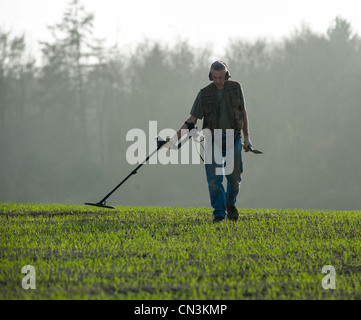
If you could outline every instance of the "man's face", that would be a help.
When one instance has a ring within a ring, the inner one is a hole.
[[[225,80],[225,76],[226,72],[225,70],[221,70],[217,71],[216,70],[212,70],[212,75],[213,81],[218,89],[222,89],[224,88]]]

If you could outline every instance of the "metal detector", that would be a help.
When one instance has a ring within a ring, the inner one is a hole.
[[[115,209],[115,207],[106,205],[106,200],[124,183],[133,175],[136,174],[139,169],[156,153],[157,153],[160,148],[169,141],[169,137],[165,142],[162,138],[158,136],[156,137],[157,143],[157,149],[155,150],[150,154],[148,156],[145,160],[141,163],[126,177],[110,192],[106,195],[103,199],[96,203],[85,203],[85,205],[87,205],[99,207],[104,208]],[[177,148],[179,149],[184,143],[185,139],[178,144]],[[188,137],[191,138],[191,135]]]

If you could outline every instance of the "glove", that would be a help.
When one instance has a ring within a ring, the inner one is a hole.
[[[252,148],[252,144],[250,140],[249,136],[244,136],[244,141],[243,145],[245,152],[247,152]]]

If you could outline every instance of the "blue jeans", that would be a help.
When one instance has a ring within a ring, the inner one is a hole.
[[[234,134],[234,164],[233,171],[229,174],[225,174],[227,181],[227,191],[224,190],[223,183],[223,176],[225,175],[216,174],[216,168],[220,168],[224,165],[216,163],[214,156],[214,152],[215,148],[213,148],[212,161],[210,164],[205,164],[206,175],[207,179],[211,203],[214,210],[213,213],[214,217],[226,217],[226,206],[235,206],[235,205],[240,188],[241,180],[241,175],[243,171],[242,154],[242,147],[240,134],[239,132]],[[226,152],[223,142],[222,156],[226,158]],[[225,135],[222,135],[222,141],[225,141]],[[227,163],[224,164],[226,167]],[[213,146],[214,142],[212,142]]]

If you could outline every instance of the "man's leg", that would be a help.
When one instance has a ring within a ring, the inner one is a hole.
[[[241,182],[241,175],[243,171],[242,152],[242,148],[240,135],[236,133],[234,144],[234,168],[232,174],[226,175],[227,181],[226,205],[229,209],[235,207],[240,188]]]
[[[217,166],[213,160],[213,164],[206,164],[205,166],[208,185],[211,203],[211,205],[214,209],[213,214],[215,218],[225,218],[226,214],[226,196],[224,188],[222,183],[223,179],[223,175],[216,175],[215,170]]]

